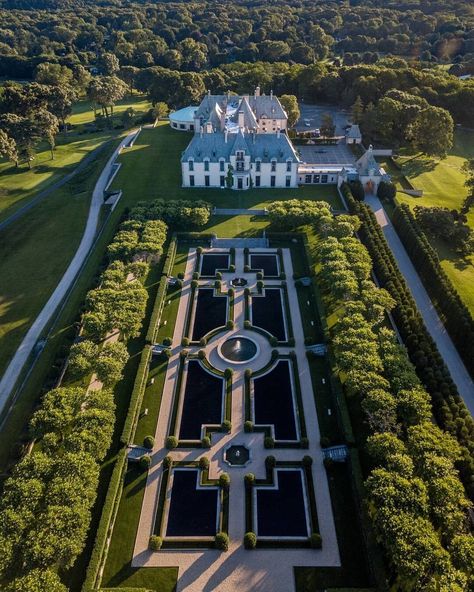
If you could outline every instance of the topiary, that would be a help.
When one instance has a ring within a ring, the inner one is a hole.
[[[222,280],[222,273],[220,271],[216,271],[215,276],[216,279],[221,280]]]
[[[253,473],[247,473],[244,478],[245,485],[248,487],[252,487],[254,485],[256,477],[255,476]]]
[[[235,293],[235,292],[234,288],[229,288],[228,291],[228,295],[229,297],[233,297]]]
[[[250,433],[253,432],[254,426],[253,422],[249,420],[246,420],[244,424],[244,430],[246,433]]]
[[[199,468],[203,470],[205,470],[209,468],[210,461],[209,460],[207,457],[201,457],[199,460]]]
[[[158,551],[162,548],[163,541],[161,537],[157,535],[152,535],[149,540],[149,549],[152,551]]]
[[[236,268],[235,267],[234,263],[233,265],[232,263],[229,267],[229,272],[234,273]]]
[[[252,550],[250,549],[255,549],[257,544],[257,538],[255,533],[251,531],[244,534],[244,545],[245,549]]]
[[[177,278],[181,280],[183,280],[185,276],[184,272],[180,272],[177,274]]]
[[[215,536],[215,547],[220,550],[222,551],[226,551],[228,550],[229,542],[229,538],[227,534],[223,532],[218,532]]]
[[[316,549],[321,549],[322,547],[322,539],[320,534],[318,533],[312,533],[309,540],[311,548]]]
[[[173,462],[171,456],[167,455],[163,460],[163,470],[167,470],[170,468],[171,468]]]
[[[219,477],[219,486],[224,489],[228,489],[230,485],[230,477],[228,473],[224,472]]]
[[[252,327],[250,320],[245,320],[244,323],[244,328],[247,329],[251,329],[251,325]]]
[[[166,438],[165,445],[165,447],[169,450],[176,449],[179,443],[177,436],[171,435]]]
[[[149,435],[144,438],[143,444],[145,448],[152,449],[155,441],[153,436]]]
[[[231,430],[232,426],[231,421],[226,419],[222,423],[222,431],[229,433]]]
[[[311,467],[313,463],[313,460],[311,456],[307,455],[305,455],[302,460],[302,462],[303,466],[307,467]]]
[[[203,448],[210,448],[211,446],[211,440],[209,436],[204,436],[201,441],[201,444]]]
[[[180,352],[180,358],[182,359],[186,359],[189,354],[189,350],[188,350],[185,349]]]
[[[264,287],[264,282],[262,280],[258,280],[260,281],[257,281],[257,290],[261,293],[263,291]]]
[[[258,272],[257,272],[256,276],[257,280],[262,280],[263,278],[264,277],[262,272],[260,271]]]
[[[207,344],[207,339],[206,337],[202,337],[199,342],[200,346],[206,346]]]
[[[197,280],[193,279],[191,283],[191,288],[194,290],[198,288],[199,284]]]
[[[168,359],[171,357],[172,353],[171,349],[169,348],[163,349],[161,354],[163,358]]]
[[[272,347],[276,347],[278,344],[278,340],[275,336],[271,336],[269,340]]]
[[[181,345],[184,347],[190,346],[189,345],[190,341],[188,337],[183,337],[181,341]]]
[[[245,265],[244,266],[244,271],[245,273],[249,273],[251,269],[249,265],[247,264]]]
[[[165,337],[164,339],[163,337],[162,344],[165,346],[171,346],[172,344],[172,339],[169,337]]]
[[[206,357],[206,352],[203,350],[199,350],[197,355],[200,360],[204,360]]]
[[[196,271],[194,271],[192,276],[193,280],[199,280],[200,276],[200,273]]]
[[[231,368],[226,368],[224,372],[224,376],[227,380],[228,379],[232,378],[233,374],[233,369]]]
[[[196,253],[200,255],[201,255],[203,251],[203,247],[202,246],[198,246],[196,249]]]
[[[226,324],[226,328],[229,330],[231,330],[235,328],[235,324],[233,320],[228,320]]]
[[[279,355],[279,354],[278,350],[274,349],[273,349],[271,353],[271,360],[273,361],[277,359]]]
[[[276,458],[272,455],[270,455],[265,458],[265,464],[267,468],[274,468],[276,465]]]
[[[215,280],[214,284],[214,288],[217,290],[220,290],[221,286],[221,280]]]
[[[145,455],[141,456],[139,460],[139,465],[141,470],[145,471],[149,469],[151,465],[151,459],[150,455]]]

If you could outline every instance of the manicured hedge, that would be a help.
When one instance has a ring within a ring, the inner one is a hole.
[[[150,344],[155,343],[155,338],[158,331],[159,325],[160,320],[167,291],[168,281],[166,276],[162,276],[159,283],[157,294],[155,301],[146,336],[146,342]]]
[[[341,189],[351,212],[357,214],[362,222],[359,235],[373,259],[375,273],[380,284],[389,292],[396,302],[392,314],[412,362],[421,381],[430,395],[436,420],[440,426],[457,438],[462,450],[462,459],[456,463],[469,497],[474,500],[474,422],[463,400],[460,396],[447,368],[417,309],[416,304],[400,271],[372,210],[366,204],[355,202],[348,187],[343,185]]]
[[[112,531],[115,518],[119,505],[123,486],[124,476],[127,466],[127,450],[124,448],[119,451],[112,475],[109,484],[107,495],[102,510],[101,516],[92,553],[82,588],[82,592],[90,592],[94,590],[99,583],[99,579],[101,570],[106,558],[107,544]],[[124,592],[127,589],[120,589]],[[117,592],[118,589],[113,589]]]
[[[121,442],[127,446],[132,441],[140,411],[149,370],[149,364],[151,356],[151,346],[146,344],[143,350],[139,366],[137,372],[130,400],[129,408],[121,436]]]
[[[469,372],[474,376],[474,321],[469,310],[460,297],[449,278],[441,266],[437,255],[415,217],[406,204],[402,204],[395,209],[393,216],[393,224],[422,280],[424,285],[430,296],[434,301],[442,317],[447,330],[460,354]]]

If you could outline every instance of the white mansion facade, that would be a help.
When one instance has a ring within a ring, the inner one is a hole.
[[[181,157],[182,177],[183,187],[226,187],[241,190],[257,187],[297,187],[299,158],[286,133],[288,117],[277,97],[273,95],[261,95],[258,86],[253,96],[217,95],[207,94],[194,114],[194,136]]]

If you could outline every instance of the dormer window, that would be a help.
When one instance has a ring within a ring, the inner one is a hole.
[[[256,160],[255,164],[256,172],[261,172],[261,162],[260,160]]]
[[[243,160],[244,158],[244,151],[239,150],[237,151],[236,152],[236,159],[239,160]]]
[[[209,160],[205,160],[204,163],[204,169],[207,173],[209,170]]]
[[[271,164],[271,172],[276,172],[276,164],[277,164],[275,159],[272,159]]]
[[[194,171],[194,161],[191,159],[189,159],[188,162],[189,171]]]
[[[293,160],[289,159],[286,164],[287,166],[286,165],[286,170],[287,172],[291,172],[292,168],[292,161]]]

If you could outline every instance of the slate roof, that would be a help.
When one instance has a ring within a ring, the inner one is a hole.
[[[230,161],[230,156],[238,150],[243,150],[250,155],[252,162],[259,158],[263,162],[270,162],[273,158],[280,162],[286,162],[287,158],[299,163],[299,159],[289,139],[284,133],[276,134],[265,134],[245,133],[240,131],[236,134],[228,134],[226,143],[224,132],[196,134],[191,141],[182,155],[181,162],[186,162],[191,158],[198,162],[202,162],[206,157],[212,162],[218,162],[220,158],[224,158],[226,162]]]
[[[346,134],[346,137],[352,139],[359,139],[362,137],[359,125],[355,124],[352,124],[348,130]]]
[[[254,129],[258,127],[257,121],[263,117],[270,119],[287,119],[287,115],[277,97],[273,95],[246,96],[229,95],[213,95],[207,94],[203,99],[195,114],[195,117],[201,119],[203,127],[206,122],[210,121],[216,129],[222,129],[223,118],[225,117],[227,127],[235,132],[238,121],[238,111],[244,111],[244,127],[248,129]]]
[[[375,175],[379,175],[383,174],[380,169],[380,166],[374,158],[372,146],[369,146],[369,148],[359,159],[356,163],[357,170],[359,174],[364,176],[369,174],[369,170],[372,169]]]

